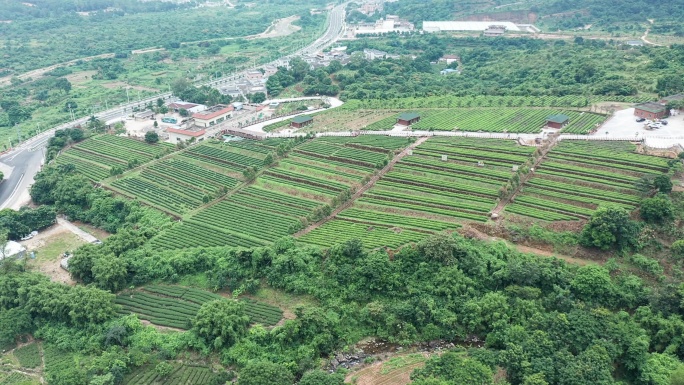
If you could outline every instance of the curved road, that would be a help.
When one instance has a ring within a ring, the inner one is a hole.
[[[47,142],[57,129],[62,129],[85,123],[89,117],[85,117],[60,125],[33,137],[9,152],[0,156],[0,169],[5,175],[5,180],[0,183],[0,209],[5,208],[19,209],[23,205],[28,204],[28,190],[33,182],[33,177],[41,169],[44,159],[44,150]],[[328,26],[324,34],[310,45],[292,54],[270,63],[260,65],[226,77],[202,83],[198,86],[205,86],[218,87],[228,82],[244,77],[248,71],[267,65],[278,65],[281,60],[286,60],[296,56],[305,55],[319,51],[331,45],[343,34],[345,27],[344,23],[346,2],[333,8],[328,16]],[[109,123],[128,113],[136,106],[143,106],[160,98],[166,100],[173,99],[172,93],[163,93],[136,102],[124,104],[112,109],[96,114],[99,119]]]

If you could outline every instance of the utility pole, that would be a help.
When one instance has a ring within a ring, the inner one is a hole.
[[[128,102],[129,105],[130,103],[130,99],[128,90],[128,86],[126,89],[126,94]]]

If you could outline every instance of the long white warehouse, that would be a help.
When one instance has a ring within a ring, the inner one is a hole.
[[[520,28],[512,22],[500,21],[423,21],[423,30],[426,32],[455,31],[486,31],[491,25],[504,26],[507,31],[520,31]]]

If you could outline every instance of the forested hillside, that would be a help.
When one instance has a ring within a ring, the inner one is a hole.
[[[648,19],[654,19],[658,23],[670,22],[675,24],[682,21],[682,16],[684,9],[684,2],[677,0],[663,2],[655,6],[652,2],[646,1],[619,0],[615,2],[609,1],[590,1],[586,0],[576,1],[565,0],[551,1],[534,1],[512,2],[500,1],[492,2],[476,1],[460,2],[448,0],[439,0],[427,2],[418,0],[404,0],[396,2],[387,3],[384,10],[384,14],[397,14],[419,24],[423,21],[446,20],[463,20],[472,15],[485,15],[489,13],[495,14],[507,10],[524,10],[534,13],[538,20],[553,27],[565,30],[581,28],[589,25],[610,30],[618,30],[622,27],[636,23],[646,23]]]
[[[197,8],[194,3],[118,1],[104,1],[93,3],[50,1],[38,2],[33,7],[17,2],[5,2],[0,11],[4,18],[11,22],[0,23],[1,47],[5,54],[0,59],[0,67],[18,73],[75,59],[107,53],[130,54],[131,50],[160,47],[172,47],[184,42],[194,42],[219,38],[236,38],[264,32],[274,19],[300,14],[307,15],[309,9],[323,3],[315,0],[305,2],[275,1],[268,3],[256,13],[247,8],[207,7]],[[89,12],[82,15],[76,12]]]

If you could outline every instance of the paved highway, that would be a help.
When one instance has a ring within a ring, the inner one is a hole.
[[[5,174],[6,179],[0,183],[0,208],[11,208],[18,209],[28,201],[28,190],[36,173],[41,169],[44,158],[44,149],[49,138],[54,135],[55,130],[62,129],[85,123],[89,117],[85,117],[63,124],[42,133],[26,141],[20,146],[5,154],[0,156],[0,168]],[[334,7],[328,15],[328,26],[324,34],[310,45],[292,54],[264,65],[276,65],[282,60],[286,60],[296,56],[300,56],[317,52],[331,45],[343,34],[345,27],[344,20],[346,3]],[[112,109],[95,114],[103,122],[112,122],[131,112],[134,107],[143,106],[160,98],[167,100],[173,100],[172,93],[163,93],[135,102],[123,104]],[[197,84],[201,86],[218,87],[228,82],[236,80],[245,76],[247,72],[263,66],[264,64],[255,67],[246,69],[241,72],[217,79]]]

